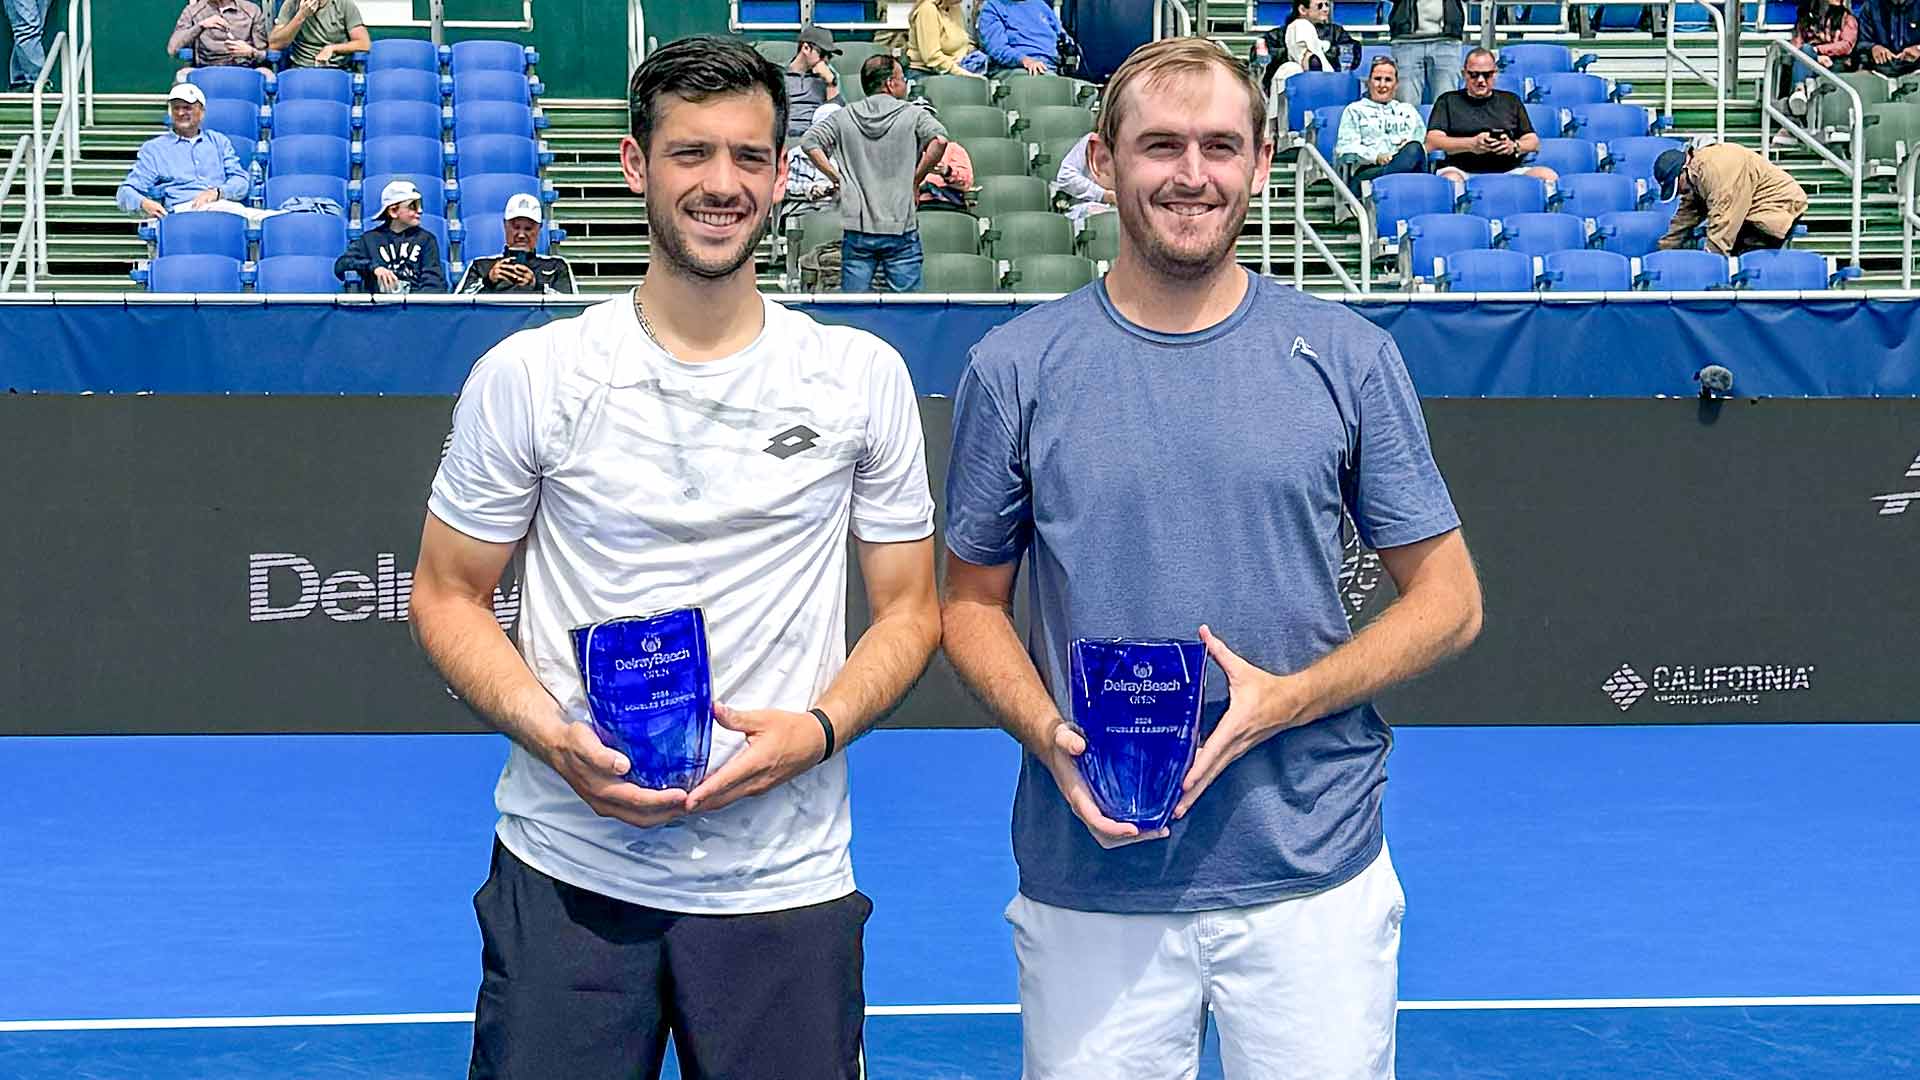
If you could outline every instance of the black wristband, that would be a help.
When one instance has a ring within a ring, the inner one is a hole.
[[[826,713],[818,707],[809,708],[808,712],[818,720],[822,728],[825,741],[825,748],[821,760],[822,764],[833,755],[836,744],[836,735],[831,721]]]

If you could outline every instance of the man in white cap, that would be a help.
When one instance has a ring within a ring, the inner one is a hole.
[[[223,133],[202,128],[206,99],[200,88],[190,83],[179,83],[169,91],[168,102],[172,131],[149,139],[140,149],[133,167],[117,191],[116,202],[123,211],[153,219],[175,212],[213,210],[258,217],[265,214],[242,204],[251,191],[252,182],[231,141]]]
[[[365,288],[374,293],[445,292],[447,285],[437,238],[433,232],[421,227],[421,193],[410,180],[394,180],[381,191],[379,225],[359,235],[336,261],[333,272],[344,281],[347,271],[357,271]]]
[[[454,292],[461,294],[532,293],[574,293],[576,289],[570,267],[563,257],[539,254],[536,249],[542,224],[542,204],[536,195],[521,193],[510,197],[504,211],[505,233],[503,254],[472,259]]]

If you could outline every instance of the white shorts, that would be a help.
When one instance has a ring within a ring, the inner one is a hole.
[[[1008,907],[1019,966],[1025,1080],[1187,1079],[1196,1076],[1208,1010],[1214,1013],[1227,1080],[1392,1080],[1394,1067],[1398,951],[1405,899],[1385,846],[1377,858],[1355,878],[1319,894],[1252,907],[1180,914],[1105,914],[1065,909],[1017,896]]]

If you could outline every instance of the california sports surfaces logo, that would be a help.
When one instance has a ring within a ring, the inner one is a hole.
[[[1150,663],[1142,661],[1133,666],[1132,671],[1135,677],[1142,680],[1150,679],[1153,669]]]
[[[1622,664],[1601,682],[1599,688],[1623,714],[1648,694],[1656,705],[1688,707],[1757,706],[1767,696],[1812,690],[1811,680],[1817,665],[1655,665],[1644,679],[1631,664]]]
[[[1901,492],[1892,492],[1875,496],[1871,500],[1878,504],[1878,516],[1892,516],[1904,514],[1912,502],[1920,499],[1920,489]],[[1920,454],[1916,456],[1905,472],[1905,479],[1910,480],[1920,479]]]
[[[1361,543],[1356,526],[1349,515],[1343,512],[1341,530],[1343,549],[1341,566],[1338,578],[1338,587],[1341,603],[1350,624],[1358,620],[1371,595],[1378,587],[1384,576],[1384,567],[1377,553],[1367,548]]]

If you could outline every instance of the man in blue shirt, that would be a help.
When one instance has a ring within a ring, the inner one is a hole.
[[[121,210],[153,219],[181,211],[216,210],[257,218],[265,213],[243,205],[251,190],[251,180],[229,139],[220,132],[201,128],[205,110],[204,92],[191,83],[176,84],[167,96],[172,130],[149,140],[139,150],[135,164],[115,195]]]
[[[988,57],[990,74],[1003,71],[1024,70],[1031,75],[1056,72],[1059,67],[1059,39],[1066,32],[1051,4],[1045,0],[987,0],[978,13],[977,26],[981,47]]]
[[[1900,78],[1920,69],[1920,4],[1912,0],[1864,0],[1858,11],[1858,46],[1855,56],[1862,67],[1891,78]]]
[[[1020,893],[1007,908],[1019,963],[1025,1075],[1031,1080],[1193,1076],[1211,1009],[1227,1077],[1391,1078],[1403,897],[1383,839],[1381,804],[1391,732],[1369,699],[1465,647],[1479,631],[1479,588],[1446,486],[1432,457],[1418,400],[1392,338],[1354,313],[1243,270],[1232,257],[1256,181],[1271,167],[1264,106],[1241,65],[1205,39],[1177,37],[1140,48],[1114,75],[1089,153],[1093,176],[1114,191],[1122,228],[1119,257],[1104,280],[1012,320],[979,342],[957,391],[947,494],[945,648],[956,670],[1025,748],[1012,818]],[[1099,813],[1075,764],[1086,743],[1069,723],[1068,646],[1077,637],[1199,637],[1213,660],[1197,749],[1168,829],[1145,834]],[[1345,518],[1395,579],[1400,599],[1359,632],[1351,632],[1338,592]],[[1013,582],[1024,558],[1034,617],[1024,646],[1009,615]]]

